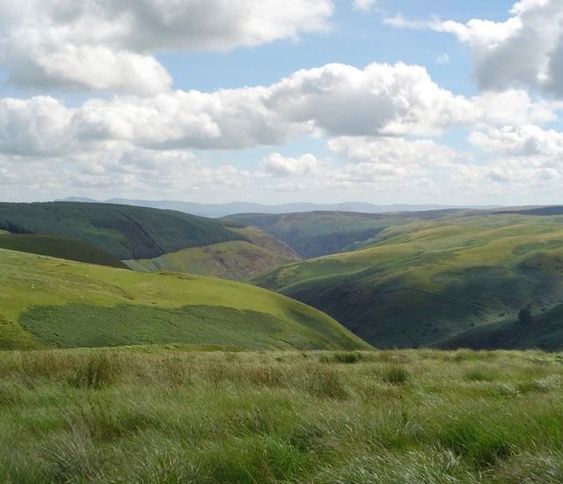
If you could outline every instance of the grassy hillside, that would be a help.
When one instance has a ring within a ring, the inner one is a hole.
[[[246,240],[243,236],[227,229],[221,222],[171,211],[120,205],[57,202],[53,203],[14,204],[0,203],[0,229],[14,233],[50,235],[78,240],[108,252],[118,259],[135,259],[152,258],[188,247],[200,246],[234,240]]]
[[[298,260],[299,257],[289,244],[288,244],[260,229],[252,226],[248,226],[243,228],[235,227],[229,227],[230,229],[239,234],[255,245],[263,248],[273,253],[290,260]]]
[[[438,344],[437,347],[448,349],[458,348],[491,349],[515,349],[536,348],[551,351],[563,351],[563,305],[559,305],[549,311],[535,315],[528,321],[520,319],[513,321],[495,323],[461,332],[452,338]]]
[[[483,325],[516,318],[520,310],[531,305],[539,312],[548,311],[563,301],[563,217],[500,214],[453,217],[442,220],[416,221],[388,228],[381,233],[381,241],[363,249],[292,264],[260,279],[259,283],[308,303],[330,314],[366,340],[380,347],[409,347],[429,344],[449,338],[462,331]]]
[[[223,220],[245,226],[255,226],[281,240],[285,242],[301,256],[305,258],[315,257],[340,252],[348,248],[354,248],[368,243],[378,238],[383,230],[389,227],[408,223],[414,220],[423,220],[447,218],[453,214],[463,212],[452,210],[388,214],[375,214],[340,212],[324,212],[294,213],[278,215],[250,214],[240,214],[227,217]]]
[[[245,241],[233,241],[194,248],[190,248],[175,252],[166,254],[154,259],[134,260],[125,261],[128,266],[134,270],[154,272],[162,271],[167,272],[181,272],[218,277],[222,278],[242,281],[251,279],[269,272],[278,267],[286,264],[295,260],[295,258],[280,255],[269,250]]]
[[[142,347],[135,349],[0,353],[0,474],[3,482],[34,483],[38,482],[241,483],[538,483],[553,484],[563,482],[563,368],[560,355],[548,355],[538,352],[452,353],[435,351],[200,353]]]
[[[133,344],[184,343],[207,345],[227,345],[252,348],[359,348],[365,345],[328,316],[300,303],[259,288],[223,280],[184,275],[145,274],[9,251],[0,250],[0,346],[6,348],[44,345],[60,347],[129,345]]]
[[[105,251],[81,242],[58,237],[37,235],[5,234],[0,233],[0,248],[5,249],[43,255],[64,259],[121,268],[128,267],[121,261]]]

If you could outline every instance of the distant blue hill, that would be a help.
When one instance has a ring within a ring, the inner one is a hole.
[[[493,207],[458,207],[450,205],[429,205],[403,204],[379,205],[362,202],[350,202],[334,204],[293,203],[273,205],[245,202],[234,202],[222,204],[211,204],[175,201],[157,201],[126,199],[118,198],[102,201],[79,197],[71,197],[58,201],[90,203],[107,203],[129,205],[153,208],[174,210],[196,215],[208,217],[221,217],[243,213],[276,214],[322,211],[334,211],[368,213],[405,212],[461,208],[495,208]]]

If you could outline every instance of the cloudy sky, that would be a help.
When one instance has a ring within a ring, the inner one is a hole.
[[[563,0],[458,0],[17,0],[0,0],[0,200],[17,201],[46,200],[74,195],[97,198],[119,197],[214,202],[241,200],[271,203],[298,201],[331,202],[356,200],[377,203],[518,204],[563,203]]]

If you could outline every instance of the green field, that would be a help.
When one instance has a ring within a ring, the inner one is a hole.
[[[52,236],[0,233],[0,248],[10,250],[49,256],[52,257],[88,263],[120,268],[128,267],[121,261],[105,251],[79,241]]]
[[[516,320],[520,310],[530,307],[536,316],[549,311],[563,302],[563,217],[510,214],[474,214],[437,220],[420,220],[389,227],[379,234],[380,240],[362,249],[291,264],[257,280],[259,284],[296,298],[330,314],[357,334],[378,347],[413,347],[432,344],[452,337],[457,333],[489,324]],[[549,346],[539,340],[532,345],[547,348],[562,348],[561,331],[556,331]]]
[[[226,345],[244,348],[293,348],[314,349],[361,348],[367,346],[325,314],[290,299],[256,287],[224,280],[187,275],[146,274],[4,250],[0,250],[0,348],[103,346],[117,346],[127,344],[184,343],[200,345]]]
[[[0,474],[3,482],[122,482],[273,483],[277,482],[352,483],[560,483],[563,479],[563,362],[561,355],[536,352],[498,352],[492,353],[416,351],[338,352],[197,353],[174,349],[141,347],[134,349],[0,353]]]

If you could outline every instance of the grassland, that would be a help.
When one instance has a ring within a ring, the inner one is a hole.
[[[133,270],[156,272],[181,272],[218,277],[228,279],[246,281],[267,273],[278,267],[285,265],[296,259],[281,255],[246,241],[233,241],[199,247],[184,249],[180,251],[169,253],[154,259],[124,261]]]
[[[10,250],[43,255],[69,260],[120,268],[127,268],[125,264],[107,252],[82,242],[52,236],[0,233],[0,248]]]
[[[0,352],[0,472],[3,482],[129,482],[272,483],[276,482],[353,483],[381,482],[414,483],[560,483],[563,479],[563,369],[561,355],[536,352],[499,352],[491,353],[418,351],[340,352],[197,353],[181,350],[144,347],[136,349],[29,352]]]
[[[0,250],[0,348],[100,346],[116,346],[126,344],[183,343],[210,345],[237,345],[243,348],[292,348],[315,349],[359,348],[367,346],[325,314],[293,300],[253,286],[217,279],[175,274],[147,274],[4,250]]]
[[[280,291],[325,311],[372,344],[382,347],[410,347],[430,344],[453,337],[457,333],[490,324],[517,320],[519,310],[530,307],[535,315],[550,311],[563,302],[563,217],[510,214],[473,215],[458,217],[453,216],[440,220],[419,220],[390,227],[380,232],[378,241],[361,249],[291,264],[259,279],[260,285]],[[554,333],[550,348],[563,348],[559,331]]]
[[[360,247],[378,239],[383,230],[393,226],[400,226],[414,221],[447,219],[454,214],[464,213],[464,211],[448,210],[422,212],[386,214],[374,214],[324,211],[275,215],[261,214],[242,214],[225,217],[225,221],[246,226],[255,226],[268,233],[276,238],[285,242],[303,258],[317,257]]]

